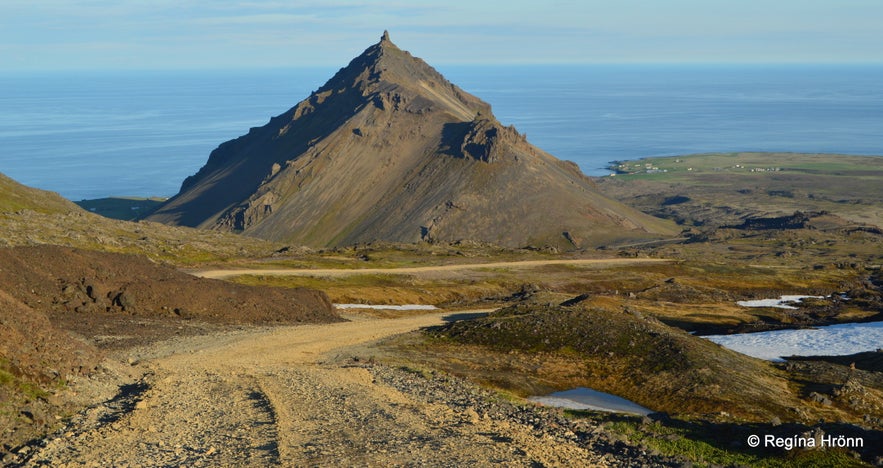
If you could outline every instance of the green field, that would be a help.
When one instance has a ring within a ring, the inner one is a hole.
[[[148,215],[158,208],[167,198],[152,197],[148,198],[134,197],[110,197],[107,198],[84,200],[75,203],[86,210],[103,216],[109,218],[128,221],[136,220]]]
[[[717,153],[709,154],[644,159],[619,163],[619,174],[598,180],[600,189],[606,194],[654,215],[674,219],[682,225],[717,225],[728,224],[750,215],[786,215],[798,211],[826,211],[851,222],[883,227],[883,157],[820,154],[778,153]]]

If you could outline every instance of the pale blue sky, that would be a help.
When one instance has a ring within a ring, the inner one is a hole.
[[[804,63],[883,62],[883,0],[567,0],[543,2],[514,0],[443,0],[417,1],[213,0],[0,0],[0,67],[7,70],[101,68],[124,69],[293,67],[302,66],[341,66],[379,38],[383,30],[388,28],[395,43],[433,64],[668,62],[797,62]]]

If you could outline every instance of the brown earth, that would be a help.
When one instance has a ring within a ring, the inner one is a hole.
[[[321,292],[303,289],[287,289],[243,286],[215,280],[197,278],[140,256],[86,251],[57,246],[38,246],[0,249],[0,286],[26,305],[49,315],[51,320],[77,319],[81,316],[92,314],[120,314],[149,317],[161,316],[179,320],[194,318],[217,323],[313,323],[339,320],[326,296]]]
[[[629,174],[595,179],[605,194],[650,214],[675,221],[683,226],[708,226],[739,225],[751,217],[772,217],[792,215],[795,211],[832,213],[856,227],[869,225],[883,229],[883,191],[880,186],[883,175],[883,158],[876,156],[862,156],[835,154],[772,153],[738,152],[651,158],[628,162],[643,167],[645,163],[667,172]],[[751,168],[777,168],[772,170],[757,171]]]
[[[213,331],[239,324],[282,324],[336,322],[343,320],[333,311],[326,294],[312,290],[243,286],[215,280],[197,278],[139,256],[96,252],[56,246],[0,248],[0,373],[0,419],[3,429],[0,448],[5,451],[56,426],[84,401],[67,387],[74,380],[103,373],[99,348],[108,350],[124,348],[175,335]]]
[[[345,463],[383,465],[392,463],[453,464],[498,462],[515,466],[579,464],[597,466],[667,466],[673,461],[649,454],[590,423],[566,420],[560,412],[514,406],[462,381],[443,376],[420,377],[420,372],[386,367],[372,362],[386,352],[368,345],[378,339],[455,319],[454,312],[380,320],[354,314],[347,323],[285,327],[225,326],[250,322],[275,323],[266,313],[258,315],[230,300],[229,291],[258,291],[263,306],[271,308],[284,292],[266,288],[248,288],[220,281],[195,278],[138,257],[46,246],[0,250],[0,286],[14,290],[32,306],[5,295],[41,325],[17,336],[22,347],[41,348],[52,356],[76,356],[68,366],[91,367],[47,394],[46,410],[27,406],[9,423],[28,432],[3,434],[2,463],[28,466],[109,464],[137,466],[147,464],[232,466],[271,464],[290,466]],[[191,300],[202,299],[222,313],[193,315],[190,320],[149,305],[193,291]],[[66,352],[76,341],[56,327],[72,329],[83,335],[84,356]],[[69,420],[67,428],[46,439],[18,445]],[[40,370],[41,354],[32,354],[34,371]],[[134,290],[132,304],[117,295]],[[76,408],[89,405],[90,410],[74,415]],[[46,348],[41,340],[42,334],[54,347]],[[99,363],[101,353],[110,357]]]
[[[76,403],[59,395],[64,384],[81,376],[93,374],[102,358],[102,353],[84,340],[77,339],[51,325],[46,315],[23,304],[0,289],[0,376],[0,456],[11,448],[31,438],[41,435],[45,430],[58,424],[57,417],[77,408]]]

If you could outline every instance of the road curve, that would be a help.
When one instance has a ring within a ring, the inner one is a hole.
[[[412,383],[403,386],[390,383],[353,360],[354,355],[366,356],[364,344],[392,335],[443,323],[454,311],[386,320],[368,319],[341,323],[256,329],[236,334],[221,334],[159,345],[152,359],[145,362],[147,377],[140,383],[123,390],[120,397],[90,411],[85,424],[49,441],[24,466],[461,466],[608,465],[613,454],[601,454],[568,437],[552,438],[529,423],[480,416],[463,402],[463,394],[442,395],[425,380],[413,379],[407,372],[397,371]],[[626,466],[629,460],[619,460],[615,465]]]

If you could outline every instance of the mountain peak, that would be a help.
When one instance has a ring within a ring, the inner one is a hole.
[[[616,238],[643,239],[673,232],[666,224],[602,196],[574,164],[561,161],[533,146],[512,127],[504,127],[493,115],[488,104],[456,86],[427,63],[394,45],[385,30],[379,42],[367,48],[311,95],[286,112],[241,137],[221,144],[197,173],[185,180],[179,193],[148,218],[153,221],[240,232],[257,237],[312,246],[337,246],[378,240],[397,242],[475,240],[510,246],[535,244],[580,247]]]
[[[308,99],[301,103],[299,107],[306,102],[331,100],[340,101],[346,95],[353,99],[364,98],[372,101],[383,109],[402,110],[404,101],[409,102],[408,109],[443,110],[455,114],[459,119],[471,121],[478,112],[493,119],[490,106],[451,83],[440,73],[424,61],[399,48],[391,41],[389,32],[385,30],[379,42],[370,46],[337,73]],[[360,96],[349,96],[354,93]]]

